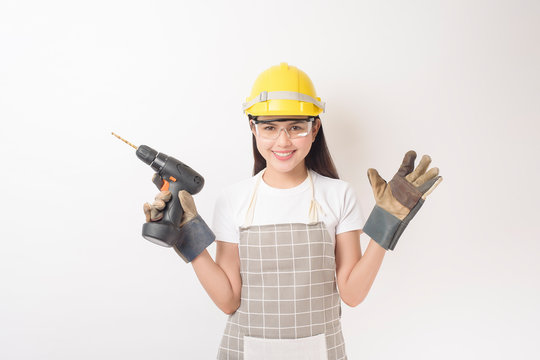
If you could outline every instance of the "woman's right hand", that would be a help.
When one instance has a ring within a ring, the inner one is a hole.
[[[170,201],[171,197],[172,197],[170,191],[160,191],[155,197],[153,204],[145,203],[143,206],[143,210],[146,217],[146,222],[157,221],[161,220],[163,217],[163,209],[165,208],[166,202]]]
[[[176,226],[180,227],[179,237],[177,241],[173,246],[178,255],[180,255],[185,262],[190,262],[209,246],[215,240],[215,236],[211,230],[197,212],[193,198],[186,190],[180,190],[178,194],[178,199],[183,210],[181,222]],[[170,191],[166,190],[162,190],[156,196],[153,204],[145,203],[143,208],[147,222],[158,221],[162,219],[164,215],[163,211],[167,202],[172,199],[172,195]],[[154,174],[152,181],[159,189],[162,189],[163,181],[158,174]]]

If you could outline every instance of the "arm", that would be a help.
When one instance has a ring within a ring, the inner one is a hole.
[[[220,241],[216,241],[217,246],[216,251],[216,261],[213,260],[207,250],[205,250],[191,262],[194,270],[201,284],[218,308],[227,314],[231,314],[235,312],[240,304],[241,282],[239,253],[237,244]]]
[[[203,287],[214,302],[222,311],[228,314],[234,313],[240,304],[241,282],[238,244],[227,242],[217,241],[216,261],[214,261],[206,249],[215,240],[215,236],[211,230],[197,212],[193,198],[188,192],[182,190],[177,194],[184,212],[180,226],[180,231],[179,245],[174,244],[173,249],[185,262],[191,262],[194,270]],[[152,205],[145,203],[144,210],[147,221],[157,221],[163,217],[162,211],[166,203],[171,197],[170,191],[163,191],[156,196],[156,200]]]
[[[389,183],[382,179],[375,169],[368,169],[368,176],[376,201],[376,205],[365,224],[363,230],[371,239],[364,256],[362,256],[359,239],[360,230],[343,233],[336,236],[336,275],[341,297],[344,302],[350,306],[355,306],[361,303],[367,295],[382,263],[386,250],[394,250],[397,241],[408,224],[422,205],[425,199],[438,185],[442,181],[442,177],[438,176],[438,168],[427,169],[432,159],[425,154],[418,165],[414,170],[414,164],[417,154],[411,150],[405,154],[402,164],[397,172]]]
[[[364,255],[361,252],[359,237],[362,232],[361,230],[356,230],[343,233],[336,235],[336,273],[340,296],[347,305],[354,307],[361,303],[367,295],[374,281],[383,260],[386,250],[371,239]]]

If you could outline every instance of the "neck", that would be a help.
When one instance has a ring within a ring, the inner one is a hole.
[[[307,169],[305,164],[301,164],[294,169],[288,172],[280,172],[274,169],[267,167],[263,175],[263,179],[267,185],[271,186],[271,187],[283,189],[292,188],[301,184],[307,177]]]

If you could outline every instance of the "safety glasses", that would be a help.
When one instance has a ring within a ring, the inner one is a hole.
[[[300,119],[282,118],[270,120],[257,120],[257,116],[250,116],[250,122],[255,128],[257,136],[263,139],[274,140],[279,137],[282,129],[287,134],[290,139],[294,139],[307,136],[312,130],[313,123],[317,117],[310,117],[306,119]]]

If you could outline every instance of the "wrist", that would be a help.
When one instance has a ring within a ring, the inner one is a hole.
[[[199,214],[197,216],[185,224],[180,229],[180,238],[178,242],[174,247],[178,255],[187,263],[192,261],[196,258],[215,240],[215,236],[211,230],[200,216]]]
[[[402,221],[378,205],[375,205],[362,230],[373,240],[379,245],[386,250],[391,249],[392,241]]]

